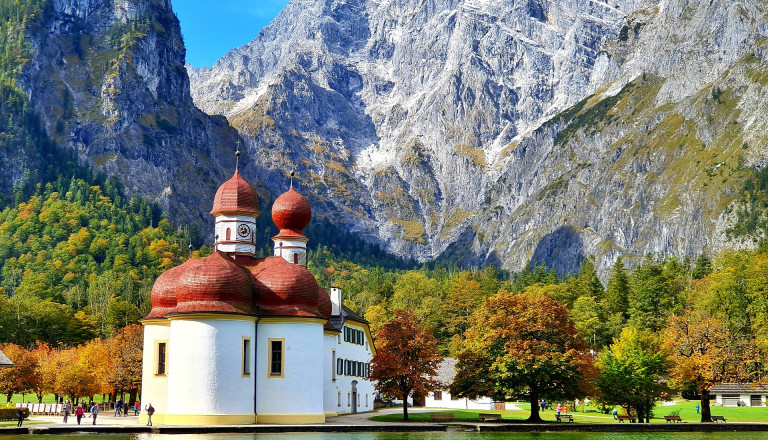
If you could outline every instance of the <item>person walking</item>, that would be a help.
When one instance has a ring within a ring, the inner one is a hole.
[[[146,411],[148,416],[148,421],[147,426],[152,426],[152,415],[154,414],[155,410],[151,403],[149,403],[145,408]]]
[[[562,408],[562,410],[565,416],[566,415],[568,414],[568,407],[566,403]]]
[[[700,405],[698,402],[695,407],[696,409],[696,414],[700,414]]]
[[[557,415],[559,416],[562,410],[562,408],[561,404],[558,403],[557,407],[556,408]]]
[[[116,417],[120,415],[122,408],[123,403],[122,399],[118,401],[115,406],[115,412],[114,416]]]
[[[98,405],[94,403],[91,407],[90,412],[91,412],[91,416],[93,420],[93,425],[97,424],[96,423],[97,416],[99,411],[99,407]]]
[[[75,413],[78,426],[79,425],[81,424],[81,420],[84,414],[84,410],[81,404],[76,407]]]
[[[134,409],[134,415],[138,415],[140,410],[140,401],[136,401],[134,404],[133,411]]]
[[[542,412],[545,411],[546,405],[546,403],[543,399],[540,403],[541,410]]]
[[[22,427],[23,422],[24,418],[24,413],[23,408],[19,407],[17,411],[18,418],[18,422],[17,427]]]
[[[614,420],[618,420],[617,415],[618,417],[618,412],[616,408],[614,408],[612,412],[613,418]]]
[[[64,412],[63,421],[64,423],[68,423],[68,417],[71,411],[71,405],[68,399],[64,404],[63,407],[63,414]]]

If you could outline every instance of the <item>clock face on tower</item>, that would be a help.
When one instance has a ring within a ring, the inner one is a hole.
[[[250,229],[248,225],[242,224],[238,226],[238,235],[242,237],[248,237],[250,233]]]

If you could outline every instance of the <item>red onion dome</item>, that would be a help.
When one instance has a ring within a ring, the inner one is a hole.
[[[259,216],[259,201],[256,193],[247,181],[242,178],[238,170],[236,170],[232,178],[220,186],[215,196],[213,207],[211,214],[215,216],[223,214],[242,214],[257,217]]]
[[[302,231],[309,224],[312,214],[310,205],[306,198],[297,192],[291,187],[288,191],[277,198],[272,207],[272,218],[274,223],[280,231],[279,236],[302,236]]]
[[[172,268],[166,271],[158,277],[153,286],[151,294],[151,304],[152,308],[150,313],[143,319],[164,318],[167,313],[175,308],[177,303],[176,293],[179,277],[189,268],[184,266],[191,262],[188,261],[183,264]]]
[[[217,252],[207,257],[195,260],[179,279],[177,291],[177,305],[173,313],[220,313],[253,314],[253,281],[249,272],[225,254]]]
[[[265,259],[251,271],[260,289],[258,305],[268,315],[289,316],[323,317],[318,308],[318,293],[319,287],[313,275],[302,266],[289,263],[280,257],[270,257]]]

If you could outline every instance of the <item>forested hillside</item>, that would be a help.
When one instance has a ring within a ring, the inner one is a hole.
[[[142,199],[125,200],[114,186],[107,184],[104,190],[79,179],[61,180],[39,186],[31,198],[13,207],[7,207],[0,214],[0,266],[2,270],[2,294],[0,298],[0,340],[28,346],[38,340],[53,343],[78,344],[99,336],[106,336],[144,316],[149,310],[149,295],[154,279],[163,271],[184,261],[189,255],[190,234],[174,229],[157,206]],[[194,253],[207,253],[207,247]]]

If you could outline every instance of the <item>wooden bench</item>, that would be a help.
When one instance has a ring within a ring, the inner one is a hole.
[[[501,414],[485,413],[481,413],[480,412],[479,417],[481,421],[489,421],[487,420],[501,421]]]
[[[669,415],[664,417],[667,423],[672,422],[678,422],[682,423],[682,421],[679,415]]]
[[[617,415],[617,419],[618,421],[623,423],[626,420],[630,421],[630,423],[635,423],[635,418],[634,416],[626,415]]]
[[[572,415],[564,414],[556,414],[556,421],[559,422],[567,420],[567,421],[572,422],[573,422],[573,417]]]
[[[442,421],[453,421],[455,416],[451,413],[431,413],[430,415],[431,419],[433,422]]]
[[[726,423],[726,418],[725,420],[724,416],[718,416],[712,415],[711,418],[712,422],[716,422],[721,421],[724,423]]]

